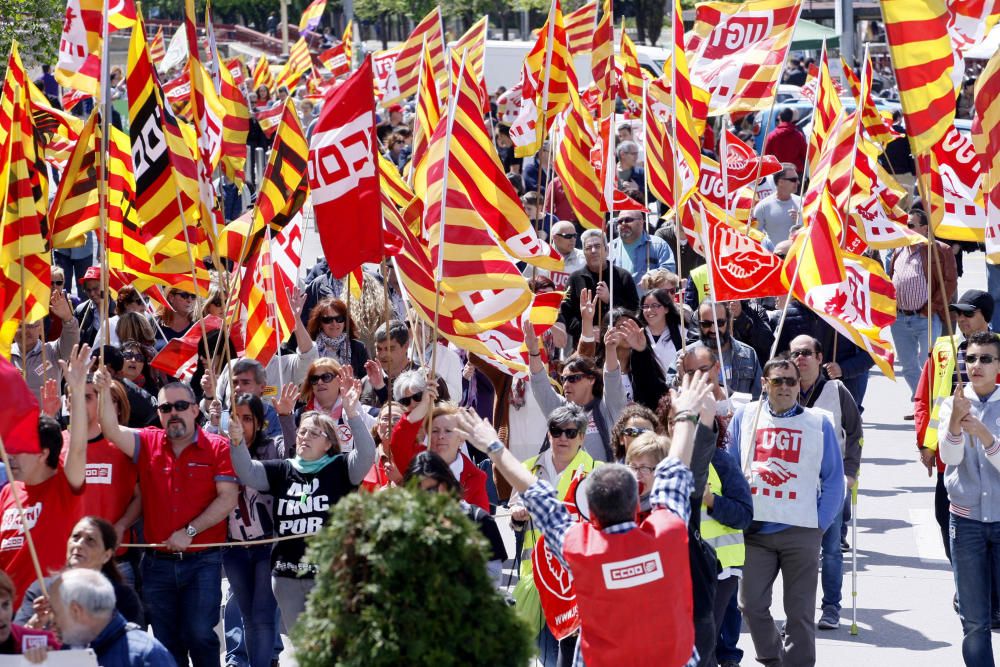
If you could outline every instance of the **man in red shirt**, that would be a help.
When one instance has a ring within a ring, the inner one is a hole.
[[[795,165],[798,174],[805,174],[804,169],[807,151],[807,143],[803,133],[794,123],[795,113],[792,108],[787,107],[779,113],[779,123],[767,136],[764,143],[764,155],[774,155],[781,162],[787,162]]]
[[[40,417],[38,425],[40,453],[11,453],[9,473],[13,481],[0,491],[0,569],[6,572],[14,582],[17,593],[15,608],[20,606],[23,594],[37,577],[32,561],[14,495],[20,499],[43,573],[47,576],[61,569],[65,563],[67,542],[73,526],[82,516],[82,495],[85,485],[86,447],[85,390],[90,348],[85,345],[80,349],[75,345],[70,355],[70,364],[60,360],[70,394],[70,441],[64,464],[59,465],[63,442],[60,423],[47,415]]]
[[[142,564],[143,596],[155,636],[167,647],[179,665],[219,665],[220,643],[213,627],[218,623],[221,604],[221,549],[217,546],[203,547],[198,545],[225,543],[227,535],[225,520],[237,504],[238,481],[231,464],[228,442],[224,437],[206,433],[196,423],[199,412],[194,393],[187,383],[173,382],[159,390],[158,409],[162,428],[129,429],[120,427],[110,398],[110,376],[104,369],[95,375],[94,383],[101,397],[100,423],[105,436],[137,464],[146,541],[159,546],[146,552]]]

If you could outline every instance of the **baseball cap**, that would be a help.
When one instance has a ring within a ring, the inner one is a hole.
[[[87,280],[101,280],[101,268],[97,265],[88,267],[84,275],[80,280],[81,283]]]
[[[959,311],[965,313],[971,313],[978,309],[983,315],[984,319],[988,322],[992,319],[994,308],[994,301],[992,296],[987,292],[980,290],[967,290],[961,297],[957,303],[950,304],[950,309]]]

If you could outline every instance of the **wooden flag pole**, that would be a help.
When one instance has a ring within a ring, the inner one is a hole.
[[[110,3],[105,0],[102,21],[102,53],[100,79],[101,101],[100,126],[100,147],[97,158],[99,172],[98,187],[99,207],[101,280],[101,323],[104,344],[99,351],[100,366],[105,367],[105,346],[110,343],[110,328],[108,312],[110,293],[109,286],[108,247],[109,187],[108,165],[110,123],[112,111],[110,87],[109,23]],[[133,29],[143,30],[144,26],[140,19]],[[138,13],[141,18],[141,5]]]
[[[44,575],[22,502],[19,491],[16,486],[12,486],[12,495],[18,512],[21,528],[23,530],[36,577],[40,586],[41,595],[47,598],[48,594]],[[0,440],[0,456],[5,467],[8,472],[12,469],[6,448],[1,437]],[[11,478],[10,485],[17,485],[15,481]]]
[[[540,110],[540,124],[536,122],[536,131],[540,133],[540,139],[537,143],[540,152],[545,147],[548,115],[548,108],[551,78],[551,68],[554,46],[554,19],[556,4],[556,0],[551,0],[547,23],[546,49],[543,73],[542,106]],[[538,155],[536,151],[535,159],[538,170],[538,178],[536,184],[536,197],[538,201],[535,212],[544,212],[541,198],[542,174],[542,166],[538,159]],[[551,173],[551,167],[553,146],[549,147],[548,173]],[[539,229],[539,221],[536,217],[532,222],[537,236]],[[532,262],[532,280],[536,278],[537,270],[536,265]],[[463,52],[460,73],[464,71],[465,59],[466,52]],[[449,139],[452,126],[449,124]]]
[[[680,152],[677,141],[677,127],[678,123],[677,108],[677,77],[678,73],[676,53],[672,53],[671,62],[671,90],[672,112],[671,125],[673,161],[672,195],[673,199],[672,213],[674,217],[675,233],[675,262],[678,277],[682,275],[683,265],[681,250],[681,238],[685,233],[683,228],[680,201],[680,184],[679,180]],[[677,15],[677,11],[672,11],[672,36],[676,29],[675,22],[683,19]],[[681,341],[682,345],[681,354],[686,354],[686,335],[681,335]],[[676,44],[672,47],[676,50]]]

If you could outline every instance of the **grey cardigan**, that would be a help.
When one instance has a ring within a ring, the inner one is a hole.
[[[614,371],[604,371],[604,386],[603,395],[595,407],[600,411],[610,438],[610,431],[627,403],[620,368]],[[532,394],[544,415],[549,415],[557,408],[568,403],[567,399],[557,393],[553,387],[545,370],[530,375]],[[605,442],[599,430],[595,433],[587,432],[583,445],[585,451],[597,461],[607,462],[611,460],[610,451],[610,442]]]

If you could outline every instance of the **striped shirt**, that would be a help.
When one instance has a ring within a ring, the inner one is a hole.
[[[913,311],[923,308],[928,303],[927,278],[922,265],[919,252],[915,246],[909,246],[899,251],[899,256],[894,265],[893,284],[896,290],[897,304],[897,309]]]

